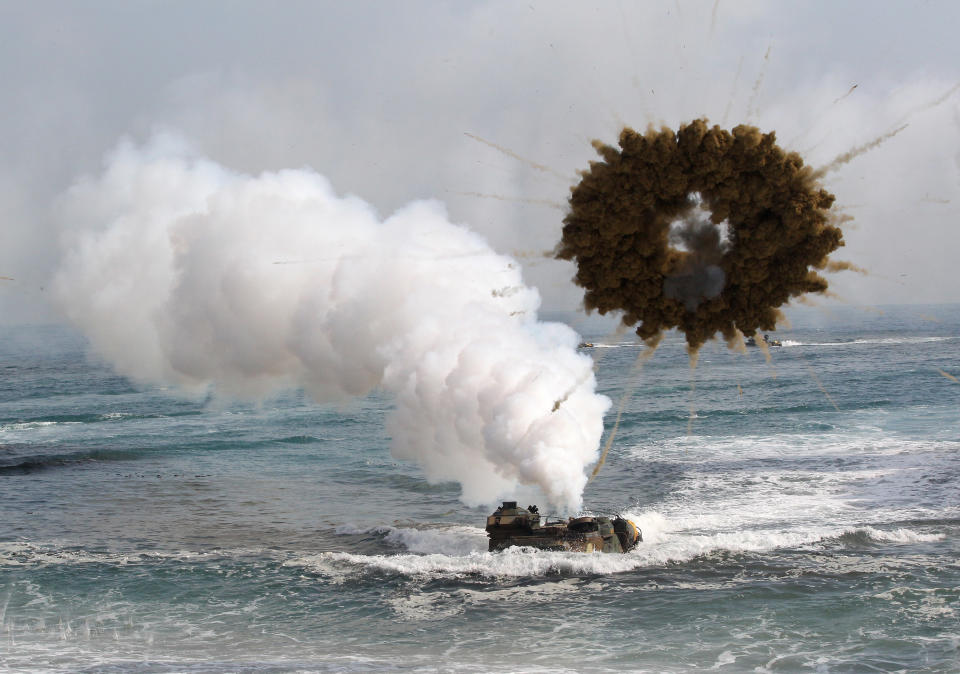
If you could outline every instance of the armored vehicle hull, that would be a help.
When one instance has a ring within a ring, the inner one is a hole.
[[[586,516],[553,520],[542,518],[536,506],[519,509],[514,501],[505,501],[492,515],[488,516],[486,529],[489,539],[489,551],[498,551],[515,546],[526,546],[544,550],[615,553],[629,552],[642,540],[642,534],[639,528],[631,521],[621,517]]]

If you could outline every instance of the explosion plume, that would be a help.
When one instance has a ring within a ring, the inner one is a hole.
[[[620,134],[619,149],[595,141],[594,146],[603,160],[592,163],[572,192],[556,257],[577,262],[576,282],[585,289],[586,310],[622,311],[624,325],[639,324],[636,334],[650,343],[665,330],[676,327],[684,332],[692,353],[718,332],[730,343],[737,335],[775,329],[782,304],[805,293],[826,291],[827,283],[815,270],[826,268],[828,255],[844,243],[841,233],[829,211],[835,197],[819,186],[814,173],[796,153],[783,151],[776,143],[775,135],[744,124],[727,131],[700,119],[673,129],[648,130],[644,135],[626,127]]]

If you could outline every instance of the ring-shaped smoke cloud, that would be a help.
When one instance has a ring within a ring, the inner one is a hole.
[[[387,421],[394,457],[417,462],[431,481],[458,481],[466,504],[488,504],[506,496],[541,498],[565,512],[579,509],[588,465],[595,461],[609,399],[596,393],[591,358],[576,351],[578,336],[566,325],[538,321],[539,293],[524,285],[518,263],[493,251],[479,235],[449,221],[441,204],[432,200],[412,203],[383,220],[361,198],[336,195],[327,179],[312,170],[289,170],[255,176],[239,174],[194,154],[181,140],[161,135],[142,148],[125,141],[111,154],[103,176],[80,179],[62,199],[58,209],[64,224],[64,261],[54,281],[63,310],[120,373],[140,382],[172,384],[186,389],[255,399],[286,388],[303,388],[319,401],[337,401],[381,388],[395,395],[395,407]]]
[[[676,328],[684,332],[692,353],[718,332],[729,341],[776,327],[780,306],[805,293],[826,291],[827,283],[815,270],[828,267],[828,255],[844,243],[837,221],[829,211],[835,198],[817,183],[817,176],[796,153],[783,151],[776,143],[775,135],[744,124],[727,131],[698,119],[676,129],[650,129],[644,135],[626,127],[619,137],[619,149],[598,142],[594,144],[603,161],[593,162],[573,189],[557,257],[577,262],[576,282],[586,289],[584,301],[587,310],[622,311],[624,325],[638,324],[637,335],[654,344],[665,329]]]

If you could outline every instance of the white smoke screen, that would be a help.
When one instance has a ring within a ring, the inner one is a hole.
[[[515,495],[541,496],[553,507],[569,512],[581,507],[587,466],[596,461],[608,399],[596,393],[591,358],[576,351],[577,334],[563,324],[538,322],[539,292],[524,285],[518,263],[493,251],[479,235],[449,222],[442,204],[432,201],[413,202],[383,220],[361,198],[338,196],[324,176],[307,169],[245,176],[194,154],[182,141],[168,135],[156,137],[142,149],[124,142],[110,155],[104,175],[79,181],[61,200],[59,211],[64,227],[64,262],[54,281],[63,310],[120,373],[138,382],[173,384],[185,390],[257,399],[283,389],[303,388],[320,402],[341,400],[381,388],[395,395],[395,409],[387,421],[394,457],[419,463],[430,481],[459,481],[464,503],[477,506]]]

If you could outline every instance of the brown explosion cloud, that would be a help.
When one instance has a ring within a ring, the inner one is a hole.
[[[675,130],[665,128],[640,133],[625,127],[619,137],[619,149],[594,141],[602,161],[592,162],[572,192],[556,257],[577,262],[575,281],[585,289],[586,310],[622,311],[624,325],[638,325],[636,333],[649,343],[657,343],[663,331],[675,327],[683,331],[692,352],[719,332],[728,342],[760,330],[775,330],[780,306],[804,293],[824,293],[828,283],[816,271],[828,266],[828,255],[843,244],[842,233],[829,210],[835,198],[817,183],[817,177],[797,153],[784,151],[775,143],[775,135],[742,124],[728,131],[698,119]]]

